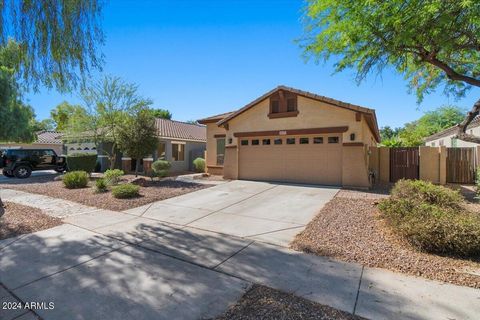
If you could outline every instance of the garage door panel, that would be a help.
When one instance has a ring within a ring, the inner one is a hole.
[[[341,185],[342,169],[342,152],[341,141],[336,144],[326,144],[328,136],[324,136],[324,144],[313,144],[313,136],[309,138],[309,144],[299,144],[299,137],[294,137],[296,140],[294,145],[287,145],[285,140],[292,137],[282,137],[283,141],[283,145],[273,145],[273,137],[270,138],[272,145],[251,145],[251,140],[258,139],[261,144],[263,138],[257,137],[249,138],[249,146],[240,146],[239,153],[239,175],[240,179],[282,181],[300,183],[328,184],[331,185]]]

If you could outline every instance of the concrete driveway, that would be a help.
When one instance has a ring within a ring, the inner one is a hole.
[[[127,213],[143,217],[186,227],[220,233],[239,237],[252,239],[272,244],[286,246],[296,234],[303,230],[308,223],[328,201],[332,199],[339,190],[338,188],[307,185],[295,185],[237,180],[196,192],[169,199],[126,211]]]

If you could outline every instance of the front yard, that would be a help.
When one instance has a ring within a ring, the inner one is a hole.
[[[15,180],[3,186],[5,188],[43,195],[76,202],[85,205],[115,211],[121,211],[177,196],[209,187],[205,185],[171,180],[152,181],[148,177],[140,187],[140,196],[127,199],[122,199],[114,198],[111,192],[97,193],[94,188],[96,182],[92,179],[85,188],[71,189],[66,188],[61,180],[55,179],[55,176],[44,176],[42,177],[30,178],[27,180]],[[122,177],[123,183],[133,179],[133,176],[126,175]]]
[[[45,214],[39,209],[9,202],[5,202],[5,214],[0,219],[0,240],[38,231],[51,228],[56,226],[62,224],[61,219],[49,216]]]
[[[394,233],[380,214],[376,203],[386,195],[354,191],[341,190],[320,212],[307,226],[303,232],[297,235],[291,245],[294,249],[319,255],[326,256],[343,261],[359,263],[365,266],[383,268],[408,274],[475,288],[480,288],[480,260],[476,259],[470,260],[431,254],[417,250],[402,237]]]

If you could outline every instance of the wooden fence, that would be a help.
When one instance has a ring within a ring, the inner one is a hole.
[[[446,160],[447,164],[446,168],[447,174],[447,183],[471,184],[475,183],[476,168],[475,163],[476,163],[475,154],[475,148],[463,147],[465,148],[460,148],[447,148],[447,156]]]
[[[419,179],[419,148],[415,147],[404,147],[400,148],[390,148],[390,182],[395,182],[401,179]]]

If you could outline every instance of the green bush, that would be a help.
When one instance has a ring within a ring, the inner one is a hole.
[[[68,172],[64,175],[62,180],[66,188],[71,189],[85,188],[87,186],[89,179],[88,173],[84,171],[70,171],[72,172]]]
[[[69,171],[84,171],[88,173],[94,172],[97,161],[97,154],[75,153],[76,154],[67,155],[66,159],[67,165]]]
[[[108,185],[106,180],[103,178],[99,178],[101,179],[96,180],[95,184],[95,188],[97,193],[102,193],[107,191],[108,189],[107,190]]]
[[[198,157],[193,162],[193,164],[195,168],[196,172],[205,172],[205,159]]]
[[[130,198],[138,197],[139,195],[139,191],[140,187],[129,183],[130,184],[124,184],[116,186],[112,188],[112,193],[115,198],[123,199]]]
[[[104,179],[105,179],[107,184],[110,185],[115,185],[119,183],[120,179],[120,177],[124,175],[124,171],[117,169],[109,169],[105,171],[104,175]]]
[[[476,197],[477,199],[480,198],[480,166],[478,169],[477,167],[476,178],[476,182],[475,180],[476,186]]]
[[[154,173],[157,177],[164,177],[168,176],[170,168],[171,168],[171,163],[165,160],[157,160],[152,163],[152,169]]]
[[[392,188],[391,197],[380,202],[379,208],[383,216],[396,232],[403,236],[414,246],[421,250],[434,253],[466,257],[480,257],[480,215],[468,211],[462,207],[463,199],[459,192],[423,181],[401,180]]]

